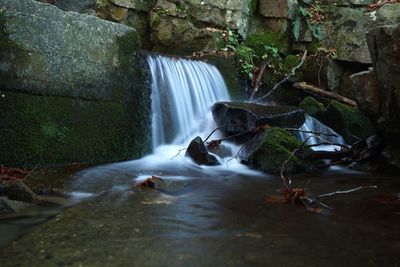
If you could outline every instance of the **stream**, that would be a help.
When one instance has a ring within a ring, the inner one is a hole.
[[[340,195],[325,199],[324,203],[334,208],[333,212],[325,208],[320,215],[308,211],[302,206],[271,203],[267,197],[280,194],[281,182],[278,177],[253,172],[243,173],[228,170],[214,170],[210,166],[207,171],[190,163],[178,164],[172,161],[166,170],[162,163],[159,170],[154,170],[150,173],[134,171],[143,167],[143,160],[94,167],[81,171],[69,178],[73,187],[94,195],[69,208],[34,228],[27,234],[3,247],[0,253],[3,266],[200,266],[398,266],[398,257],[400,250],[400,201],[390,201],[387,196],[400,191],[396,175],[382,175],[362,173],[339,168],[333,168],[313,174],[296,175],[293,179],[295,185],[301,185],[309,181],[308,192],[318,194],[353,188],[362,185],[377,185],[379,189],[367,189],[350,194]],[[135,188],[134,184],[151,174],[161,175],[168,185],[165,190]],[[11,229],[16,222],[1,223],[1,240],[14,233],[3,229]]]
[[[278,175],[271,175],[252,170],[231,158],[239,151],[239,146],[229,145],[232,152],[230,157],[218,158],[222,165],[212,167],[198,166],[184,156],[187,145],[195,136],[200,135],[204,139],[216,126],[208,109],[216,102],[229,99],[225,83],[215,67],[204,63],[152,56],[148,58],[153,77],[153,153],[138,160],[107,164],[73,171],[61,172],[62,179],[71,193],[67,207],[40,207],[34,210],[29,206],[30,215],[16,219],[0,221],[0,252],[1,266],[224,266],[399,266],[400,244],[400,187],[398,173],[384,174],[359,172],[340,167],[333,167],[312,173],[292,175],[293,187],[306,188],[307,193],[312,197],[338,190],[347,190],[361,186],[376,185],[377,189],[366,189],[348,194],[336,195],[322,200],[333,210],[323,208],[319,214],[307,210],[304,206],[278,203],[270,198],[281,195],[282,182]],[[143,188],[136,185],[153,175],[162,177],[162,185],[155,188]],[[315,129],[316,122],[307,117],[306,129]],[[55,176],[51,172],[47,177],[48,181],[54,180]]]

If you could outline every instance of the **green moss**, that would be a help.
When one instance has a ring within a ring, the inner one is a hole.
[[[53,164],[60,164],[74,162],[86,162],[90,163],[105,162],[137,158],[143,155],[148,149],[147,133],[139,132],[139,127],[135,117],[131,115],[133,108],[122,103],[102,102],[89,102],[76,99],[58,97],[38,96],[0,91],[0,95],[4,95],[0,100],[0,124],[4,126],[0,131],[0,146],[2,150],[0,160],[3,164],[12,165],[22,165],[26,163],[33,165],[40,163],[44,165]]]
[[[289,159],[293,151],[301,146],[302,142],[295,138],[288,132],[280,128],[272,128],[267,131],[265,137],[263,141],[249,158],[250,162],[261,170],[267,172],[279,172],[282,165],[287,159]],[[286,171],[291,172],[299,171],[308,169],[310,166],[309,164],[301,160],[297,157],[293,155],[293,158],[288,162]]]
[[[274,47],[277,47],[281,53],[287,53],[288,51],[289,44],[287,39],[278,34],[274,32],[266,32],[268,33],[258,34],[253,34],[249,36],[248,37],[245,41],[245,44],[253,49],[258,56],[262,56],[265,52],[265,50],[264,46],[266,45]]]
[[[299,105],[299,107],[303,109],[305,112],[314,117],[318,119],[321,119],[323,115],[326,111],[325,105],[319,102],[313,97],[307,96],[309,97],[304,98],[304,99]]]
[[[318,50],[322,47],[324,47],[324,43],[322,41],[318,41],[314,40],[309,44],[308,45],[308,49],[309,53],[316,53],[321,52]]]
[[[255,15],[256,13],[257,8],[258,0],[250,0],[249,3],[249,12],[250,16]]]
[[[370,120],[357,108],[353,108],[347,105],[340,103],[336,101],[332,101],[328,107],[327,112],[325,118],[326,124],[331,127],[343,136],[347,142],[351,143],[355,141],[355,137],[359,138],[363,138],[367,137],[376,133],[375,129]]]

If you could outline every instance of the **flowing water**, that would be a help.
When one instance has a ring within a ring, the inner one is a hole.
[[[251,170],[234,160],[221,159],[223,165],[212,167],[197,166],[184,157],[184,149],[192,137],[199,135],[204,139],[215,126],[208,111],[213,102],[227,99],[226,87],[215,68],[204,63],[153,56],[149,60],[153,76],[153,100],[166,110],[154,109],[153,123],[156,132],[153,136],[154,153],[138,160],[99,166],[83,170],[72,176],[70,186],[77,193],[73,199],[82,201],[37,227],[31,232],[4,247],[0,252],[1,266],[399,266],[398,256],[400,252],[400,208],[398,197],[400,186],[397,175],[377,175],[336,168],[327,169],[313,174],[296,175],[292,177],[295,188],[308,184],[307,191],[313,196],[341,189],[348,189],[363,185],[376,185],[379,189],[368,189],[351,194],[332,197],[324,201],[335,210],[323,209],[321,215],[310,212],[303,207],[275,203],[268,200],[270,196],[279,195],[282,184],[279,177]],[[137,183],[152,175],[160,176],[165,180],[158,189],[146,189],[134,187]],[[322,131],[314,128],[316,123],[309,118],[302,129]],[[161,117],[168,114],[177,125],[160,121]],[[192,89],[181,94],[188,86]],[[165,100],[169,101],[168,105],[161,104]]]

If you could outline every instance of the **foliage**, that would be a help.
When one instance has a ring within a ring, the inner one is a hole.
[[[324,38],[324,34],[321,27],[321,24],[324,19],[321,8],[317,5],[311,5],[307,7],[303,6],[299,6],[295,13],[295,16],[293,20],[293,35],[297,43],[300,39],[300,34],[308,30],[311,32],[314,38],[320,41]]]
[[[244,42],[238,33],[237,33],[229,29],[219,35],[217,42],[219,49],[225,52],[232,52],[235,54],[238,65],[238,68],[241,73],[246,75],[248,79],[253,79],[254,75],[258,70],[256,66],[257,61],[261,59],[267,62],[269,67],[272,69],[282,69],[280,50],[271,43],[261,43],[257,45],[257,52],[254,47],[249,45],[248,42]]]

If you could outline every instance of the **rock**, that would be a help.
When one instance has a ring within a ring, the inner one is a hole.
[[[371,63],[371,59],[365,37],[365,32],[378,25],[392,24],[400,22],[400,16],[398,15],[400,11],[400,4],[388,4],[373,12],[365,12],[364,10],[351,7],[336,7],[332,8],[327,12],[325,21],[323,24],[323,29],[326,34],[326,43],[328,43],[330,47],[336,48],[337,59],[347,61],[363,63]]]
[[[229,136],[241,133],[249,130],[255,127],[262,126],[266,124],[273,126],[286,127],[292,127],[299,128],[305,121],[304,111],[297,108],[285,106],[267,106],[258,104],[234,102],[219,102],[213,105],[212,111],[214,119],[218,126],[228,126],[223,129],[226,135]]]
[[[400,165],[400,144],[397,139],[400,135],[400,71],[399,67],[400,57],[400,24],[384,26],[375,28],[367,33],[368,46],[370,50],[374,68],[378,80],[379,88],[379,104],[381,117],[376,120],[377,126],[393,153],[392,153],[395,164]]]
[[[56,6],[64,11],[72,11],[80,13],[95,15],[95,11],[96,0],[58,0],[56,1],[55,2],[55,6]]]
[[[223,144],[219,144],[218,147],[210,146],[212,147],[208,146],[207,148],[209,152],[214,154],[222,158],[230,157],[234,156],[232,154],[232,150],[230,147]]]
[[[304,98],[304,99],[299,105],[300,108],[302,109],[309,115],[320,120],[322,119],[326,111],[326,108],[323,103],[319,102],[313,97],[307,96],[309,97]]]
[[[395,25],[379,27],[367,33],[368,41],[373,61],[374,68],[376,72],[380,88],[380,93],[381,99],[380,103],[382,115],[388,119],[397,123],[400,122],[400,71],[399,67],[400,57],[400,24]]]
[[[131,28],[102,20],[93,16],[82,15],[74,12],[64,12],[56,7],[30,0],[18,0],[12,1],[0,0],[0,85],[0,126],[0,145],[2,149],[0,156],[0,163],[9,165],[22,164],[60,164],[74,162],[106,162],[140,157],[149,150],[150,100],[151,89],[148,65],[144,58],[138,54],[140,46],[136,31]]]
[[[237,30],[244,37],[246,37],[248,26],[250,16],[256,11],[256,1],[248,0],[231,0],[227,1],[225,0],[203,1],[181,1],[181,9],[186,10],[191,17],[197,21],[204,24],[216,26],[218,28],[228,28]]]
[[[357,104],[361,111],[374,121],[378,119],[380,115],[380,92],[378,82],[375,71],[371,68],[367,71],[360,72],[354,74],[350,76],[352,82],[354,94],[355,94]]]
[[[215,50],[216,34],[208,29],[202,28],[197,28],[190,20],[182,18],[165,15],[162,11],[158,11],[156,12],[151,12],[150,22],[151,30],[151,38],[154,45],[154,50],[160,52],[183,55],[191,55],[194,51]]]
[[[359,140],[375,134],[375,129],[370,120],[357,108],[353,108],[346,105],[338,102],[334,100],[329,105],[325,114],[323,121],[326,125],[330,127],[338,133],[343,136],[346,142],[350,144],[355,142]]]
[[[215,156],[209,154],[204,144],[202,139],[200,137],[196,137],[196,138],[192,140],[188,148],[187,149],[185,156],[191,158],[193,161],[199,165],[207,165],[211,166],[220,164]]]
[[[295,11],[298,6],[298,4],[297,0],[278,0],[274,1],[266,0],[260,0],[260,14],[266,17],[284,18],[288,18],[292,19],[294,15]]]
[[[157,1],[158,0],[110,0],[110,2],[118,6],[125,7],[125,8],[134,9],[140,11],[144,11],[146,12],[151,10],[151,8],[153,8]]]
[[[302,142],[283,129],[277,128],[270,128],[263,134],[259,135],[250,142],[245,144],[239,155],[240,159],[245,163],[252,167],[268,173],[279,173],[281,167],[285,161],[289,159],[293,151],[301,146]],[[285,170],[290,173],[297,172],[310,169],[310,164],[301,160],[296,156],[293,156],[292,160],[289,161]]]

